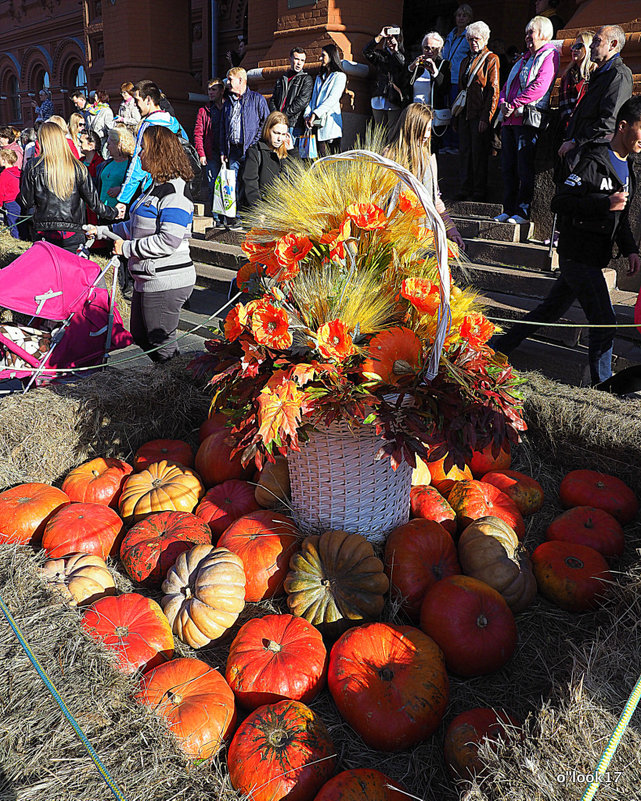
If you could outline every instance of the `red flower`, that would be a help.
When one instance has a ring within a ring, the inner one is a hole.
[[[313,243],[308,237],[294,234],[286,235],[277,241],[274,250],[278,263],[282,266],[288,266],[294,262],[298,262],[305,258],[313,247]]]
[[[236,280],[238,286],[243,292],[247,292],[248,290],[246,285],[251,278],[263,274],[262,266],[256,262],[249,261],[242,265],[237,273]]]
[[[405,214],[410,214],[415,217],[420,218],[425,216],[425,211],[417,196],[412,192],[402,192],[399,197],[397,207],[399,211]]]
[[[470,346],[478,351],[491,337],[494,333],[495,327],[485,316],[479,313],[472,313],[463,317],[459,332],[461,338],[467,341]]]
[[[355,348],[348,328],[344,322],[339,319],[335,319],[322,325],[317,332],[317,347],[322,356],[328,359],[332,359],[341,362],[348,357],[355,353]]]
[[[249,323],[249,317],[246,307],[239,303],[229,311],[224,323],[224,331],[226,339],[231,342],[237,339],[241,334],[243,330]]]
[[[286,349],[292,345],[292,337],[289,331],[289,321],[286,312],[266,301],[257,301],[251,311],[251,329],[257,342],[268,347],[278,349]]]
[[[371,230],[383,228],[387,225],[388,218],[384,210],[375,204],[369,203],[362,203],[360,204],[352,204],[347,207],[346,211],[347,217],[353,221],[358,227],[364,230]]]
[[[416,308],[419,313],[432,316],[437,313],[440,305],[440,295],[438,286],[428,279],[424,278],[411,277],[406,279],[402,282],[401,295],[408,300]]]

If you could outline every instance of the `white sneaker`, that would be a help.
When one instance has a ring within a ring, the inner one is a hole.
[[[513,215],[507,220],[509,223],[518,224],[525,224],[530,222],[529,220],[519,215]]]
[[[506,222],[510,219],[510,215],[507,213],[501,213],[493,218],[494,221],[499,222]]]

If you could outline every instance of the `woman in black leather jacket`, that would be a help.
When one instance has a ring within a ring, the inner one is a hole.
[[[389,129],[395,124],[403,107],[408,103],[408,81],[409,77],[406,66],[403,44],[403,35],[399,27],[385,26],[380,33],[365,46],[363,53],[366,59],[376,68],[376,82],[371,101],[372,113],[375,123],[387,125]]]
[[[63,132],[55,123],[45,122],[40,128],[38,136],[42,155],[31,160],[23,173],[20,193],[17,199],[24,214],[33,208],[33,221],[34,239],[42,238],[67,250],[74,252],[86,239],[82,228],[86,221],[86,206],[93,210],[98,216],[110,221],[115,220],[118,214],[116,209],[107,207],[100,201],[98,193],[86,167],[72,155]]]

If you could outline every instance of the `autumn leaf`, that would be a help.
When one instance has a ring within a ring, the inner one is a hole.
[[[303,401],[305,400],[304,393],[300,391],[294,382],[290,380],[285,380],[274,388],[266,387],[262,390],[257,400],[258,408],[258,418],[260,425],[258,434],[266,445],[279,438],[289,437],[295,442],[297,438],[297,428],[300,422]]]

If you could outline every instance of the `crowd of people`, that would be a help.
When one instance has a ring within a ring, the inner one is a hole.
[[[332,42],[321,47],[320,69],[314,77],[306,71],[307,52],[301,47],[291,48],[289,69],[276,81],[269,99],[248,87],[246,69],[234,63],[224,79],[213,77],[208,84],[208,103],[198,110],[192,144],[161,89],[150,80],[122,84],[119,108],[115,115],[107,92],[98,88],[89,99],[80,89],[69,95],[75,108],[68,121],[57,115],[47,88],[34,100],[35,126],[19,131],[9,127],[0,128],[0,200],[8,230],[14,236],[41,238],[74,251],[91,235],[95,247],[114,248],[123,260],[123,291],[132,301],[132,330],[139,344],[156,348],[152,357],[161,361],[173,355],[178,316],[192,289],[194,274],[188,247],[194,208],[194,191],[201,181],[217,227],[240,229],[240,217],[223,214],[213,201],[221,179],[233,175],[237,209],[249,208],[265,197],[269,185],[297,159],[326,155],[341,150],[343,131],[341,104],[347,83],[339,49]],[[454,28],[445,36],[430,30],[422,38],[420,54],[409,61],[400,25],[386,25],[362,50],[374,73],[371,101],[372,122],[387,129],[387,153],[421,180],[432,196],[452,240],[464,249],[464,241],[449,217],[439,193],[437,154],[458,153],[460,186],[456,199],[486,200],[490,151],[500,148],[504,196],[498,222],[525,223],[530,219],[535,179],[535,155],[540,133],[549,124],[552,90],[559,77],[557,181],[562,195],[569,180],[581,187],[582,164],[590,145],[605,146],[610,154],[622,123],[629,127],[634,119],[618,115],[632,91],[632,75],[620,57],[626,35],[616,24],[577,34],[569,66],[559,75],[559,50],[552,40],[560,24],[554,0],[536,0],[537,15],[525,27],[525,52],[508,57],[504,47],[491,48],[491,30],[466,3],[457,8]],[[635,255],[627,221],[631,175],[620,167],[622,144],[611,162],[619,183],[613,182],[607,237],[622,236],[624,255]],[[544,315],[581,296],[572,277],[578,269],[567,255],[568,232],[559,225],[563,301],[544,308]],[[603,380],[608,337],[594,337],[593,381]],[[603,287],[589,315],[609,324],[613,313],[606,309]],[[518,345],[529,329],[515,328],[499,342],[506,353]],[[569,214],[567,202],[555,199],[552,206],[563,219]],[[601,268],[607,263],[604,249],[595,248]],[[631,257],[630,270],[638,269],[638,262]]]

